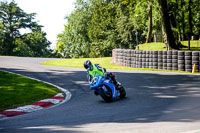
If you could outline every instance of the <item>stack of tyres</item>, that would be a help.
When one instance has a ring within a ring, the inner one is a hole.
[[[131,67],[131,50],[126,50],[126,65],[127,67]]]
[[[142,68],[146,68],[146,51],[142,51]]]
[[[141,50],[137,51],[139,52],[139,57],[138,64],[138,68],[142,68],[142,51]]]
[[[123,66],[126,66],[126,49],[123,49],[123,56],[124,54],[123,59]]]
[[[185,71],[185,52],[183,51],[178,51],[178,70],[181,71]]]
[[[116,58],[116,64],[119,65],[123,65],[121,64],[122,60],[123,56],[122,57],[121,49],[117,49],[116,53],[117,51],[117,58],[116,56],[117,60]]]
[[[192,51],[185,51],[185,71],[188,72],[192,72]]]
[[[123,59],[124,63],[123,61],[123,66],[126,66],[127,60],[127,51],[128,50],[124,49],[124,59],[123,57],[124,61]]]
[[[158,69],[158,51],[153,51],[153,69]]]
[[[118,64],[119,60],[119,56],[118,49],[115,49],[115,59],[113,59],[113,63],[116,64]],[[112,58],[113,58],[113,57],[112,56]]]
[[[121,52],[122,54],[122,62],[121,63],[123,67],[125,64],[125,56],[126,58],[125,53],[126,50],[124,49],[123,48]]]
[[[167,70],[167,51],[163,51],[163,69]]]
[[[119,57],[118,59],[119,53],[119,51],[118,53],[119,49],[115,49],[114,53],[114,57],[113,62],[115,64],[119,63],[118,62]]]
[[[135,68],[136,67],[135,62],[135,50],[131,50],[131,67]]]
[[[124,59],[123,62],[124,60],[123,65],[124,66],[128,65],[127,64],[127,49],[124,49]]]
[[[153,51],[150,51],[149,58],[149,68],[152,69],[153,67]]]
[[[139,68],[139,51],[137,49],[136,54],[136,68]]]
[[[121,49],[117,49],[116,52],[116,64],[118,65],[122,65],[120,63],[122,58],[121,53]]]
[[[146,62],[145,60],[146,64],[146,68],[149,68],[149,59],[150,51],[146,51]]]
[[[172,51],[172,70],[178,70],[178,51]]]
[[[121,49],[121,58],[120,63],[123,67],[124,59],[124,49]]]
[[[163,69],[163,57],[162,56],[163,52],[162,51],[158,51],[158,69]]]
[[[116,61],[116,49],[112,50],[112,61],[115,65]]]
[[[193,51],[192,54],[192,65],[193,67],[195,63],[196,68],[196,72],[199,72],[199,51]]]
[[[139,58],[139,54],[138,50],[136,50],[135,55],[135,61],[136,65],[135,63],[137,69],[138,67]]]
[[[167,70],[172,70],[172,51],[167,51]]]

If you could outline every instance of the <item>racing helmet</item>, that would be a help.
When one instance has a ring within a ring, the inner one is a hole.
[[[88,70],[92,70],[93,68],[92,64],[90,60],[88,60],[84,62],[84,68]]]

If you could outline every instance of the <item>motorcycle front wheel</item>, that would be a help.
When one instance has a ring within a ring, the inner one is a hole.
[[[100,95],[104,100],[104,101],[108,102],[112,102],[113,100],[112,95],[112,91],[109,87],[105,86],[104,85],[101,89],[100,87]],[[107,92],[104,91],[104,87],[106,87]]]

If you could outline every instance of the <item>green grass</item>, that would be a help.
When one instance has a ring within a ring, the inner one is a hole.
[[[88,58],[72,59],[66,59],[58,60],[43,62],[40,64],[47,65],[56,66],[71,67],[84,68],[83,65],[84,61],[89,60],[94,64],[99,64],[103,67],[107,69],[112,69],[129,70],[138,70],[155,71],[172,72],[184,73],[188,73],[190,72],[180,71],[172,71],[160,69],[154,69],[140,68],[136,68],[121,66],[116,65],[112,64],[111,65],[112,57],[105,57],[103,58]]]
[[[90,61],[94,64],[99,64],[105,68],[108,69],[118,69],[129,68],[127,67],[123,67],[111,64],[110,61],[113,59],[110,57],[106,57],[102,58],[87,58],[71,59],[58,60],[52,61],[43,62],[40,64],[46,65],[59,66],[70,67],[74,67],[83,68],[83,63],[87,60],[92,60]]]
[[[193,40],[195,41],[191,41],[190,44],[190,49],[193,50],[200,50],[200,40]],[[186,46],[186,48],[182,48],[182,50],[188,50],[188,41],[184,41],[180,42],[185,46]]]
[[[112,61],[112,57],[105,57],[103,58],[87,58],[71,59],[66,59],[58,60],[43,62],[40,64],[47,65],[56,66],[71,67],[84,68],[83,65],[83,64],[86,60],[90,60],[93,64],[99,64],[103,67],[107,69],[117,69],[132,70],[136,70],[136,68],[126,67],[122,66],[118,66],[110,63]]]
[[[158,42],[157,43],[153,42],[155,43],[147,43],[141,44],[137,46],[137,49],[142,50],[166,50],[166,47],[164,43]],[[190,46],[191,50],[200,50],[200,40],[195,40],[190,42]],[[182,50],[188,50],[188,41],[183,41],[181,42],[183,46],[186,46],[180,49]]]
[[[149,43],[139,44],[141,45],[137,46],[137,49],[142,50],[166,50],[165,46],[166,48],[165,44],[160,42],[161,43],[157,42],[159,43]]]
[[[38,101],[42,99],[48,98],[62,91],[50,85],[34,80],[21,76],[4,72],[0,71],[0,111],[7,109],[15,108],[21,106],[31,104]]]

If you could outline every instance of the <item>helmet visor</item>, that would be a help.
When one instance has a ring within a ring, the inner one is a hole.
[[[88,71],[92,71],[93,70],[93,66],[91,64],[87,69]]]

